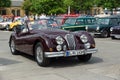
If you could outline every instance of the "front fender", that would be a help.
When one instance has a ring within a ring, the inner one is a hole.
[[[41,43],[43,46],[44,51],[45,51],[49,52],[51,47],[52,48],[53,48],[55,44],[54,45],[54,40],[46,36],[39,36],[39,39],[36,39],[34,45],[34,47],[37,42],[41,42]]]

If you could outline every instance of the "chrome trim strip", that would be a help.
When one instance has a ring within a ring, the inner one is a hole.
[[[97,52],[99,50],[95,48],[92,49],[88,49],[76,50],[71,50],[58,52],[45,52],[45,57],[51,58],[52,57],[67,57],[66,54],[66,52],[73,52],[72,55],[69,56],[74,56],[88,54],[92,54]],[[79,53],[78,54],[78,52],[79,52]]]

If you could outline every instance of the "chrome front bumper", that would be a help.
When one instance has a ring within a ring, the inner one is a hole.
[[[114,36],[116,38],[120,38],[120,35],[118,34],[112,34],[109,36]]]
[[[70,50],[66,51],[54,52],[45,52],[45,57],[64,57],[73,56],[82,55],[95,53],[99,50],[95,48],[92,49],[88,49],[76,50]]]

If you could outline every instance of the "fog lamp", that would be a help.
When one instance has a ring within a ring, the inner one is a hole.
[[[86,49],[89,49],[90,47],[90,43],[86,43],[85,46]]]
[[[62,50],[62,46],[61,45],[57,45],[57,48],[56,46],[57,51],[61,51]]]

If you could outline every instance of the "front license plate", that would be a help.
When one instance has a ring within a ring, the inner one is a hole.
[[[65,56],[69,56],[70,52],[67,51]]]
[[[78,52],[76,51],[66,51],[66,56],[73,56],[78,55]]]

